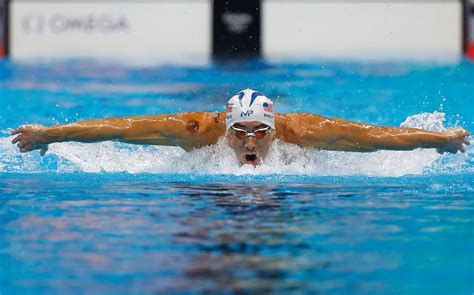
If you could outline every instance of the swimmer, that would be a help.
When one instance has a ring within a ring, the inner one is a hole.
[[[284,114],[274,113],[274,106],[271,100],[261,93],[250,89],[245,89],[228,100],[225,112],[191,112],[168,115],[144,116],[137,116],[79,121],[74,123],[46,127],[41,125],[27,125],[19,127],[11,132],[14,136],[12,143],[17,145],[20,152],[39,150],[42,156],[47,152],[48,144],[60,142],[76,141],[85,143],[112,140],[133,144],[142,144],[178,146],[188,151],[209,145],[216,144],[221,137],[225,136],[225,142],[232,148],[240,165],[249,164],[256,166],[261,163],[267,155],[273,141],[277,139],[300,146],[325,150],[364,152],[370,152],[380,150],[411,150],[419,148],[434,148],[440,153],[447,153],[465,152],[465,146],[470,144],[467,138],[471,133],[461,128],[454,128],[441,132],[410,128],[384,127],[306,113],[294,113]]]

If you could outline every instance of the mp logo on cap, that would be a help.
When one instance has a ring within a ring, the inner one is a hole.
[[[254,112],[253,110],[249,110],[246,112],[242,111],[241,113],[241,117],[248,116],[252,115]]]

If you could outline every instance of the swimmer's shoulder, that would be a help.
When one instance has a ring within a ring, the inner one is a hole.
[[[176,114],[176,118],[184,122],[185,126],[183,137],[184,143],[181,145],[187,150],[217,143],[220,137],[222,137],[225,133],[225,112],[187,112]]]
[[[284,114],[280,113],[275,113],[275,124],[276,126],[277,138],[286,141],[293,142],[292,138],[297,134],[301,134],[301,132],[305,132],[308,128],[313,127],[319,125],[327,119],[327,118],[320,115],[308,113],[288,113]]]
[[[204,133],[208,132],[212,130],[217,130],[225,133],[225,112],[200,112],[190,112],[180,113],[176,114],[176,118],[182,120],[186,123],[186,128],[189,132]]]

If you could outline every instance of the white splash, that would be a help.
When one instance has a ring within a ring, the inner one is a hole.
[[[407,117],[404,122],[399,125],[402,127],[414,127],[423,129],[427,130],[438,131],[444,131],[447,129],[444,127],[445,117],[445,113],[435,111],[432,113],[427,113],[427,112]]]
[[[262,165],[255,167],[249,165],[239,166],[230,148],[221,140],[215,145],[202,148],[188,153],[177,147],[151,146],[138,146],[108,141],[94,144],[72,143],[74,142],[51,144],[47,155],[42,159],[37,152],[22,154],[18,153],[10,138],[0,138],[0,172],[94,172],[162,173],[203,174],[228,174],[239,175],[248,174],[315,175],[326,176],[359,175],[391,177],[429,173],[453,173],[466,172],[466,162],[472,157],[472,147],[466,154],[440,155],[433,149],[420,149],[412,151],[380,151],[369,153],[323,151],[305,148],[279,141],[274,142],[268,157]],[[444,130],[444,113],[424,113],[409,117],[400,125],[435,130]],[[472,163],[467,169],[473,170]]]

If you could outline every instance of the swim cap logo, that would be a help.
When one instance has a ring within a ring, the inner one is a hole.
[[[254,112],[253,110],[249,110],[246,112],[242,111],[241,113],[241,117],[246,117],[251,116]]]

